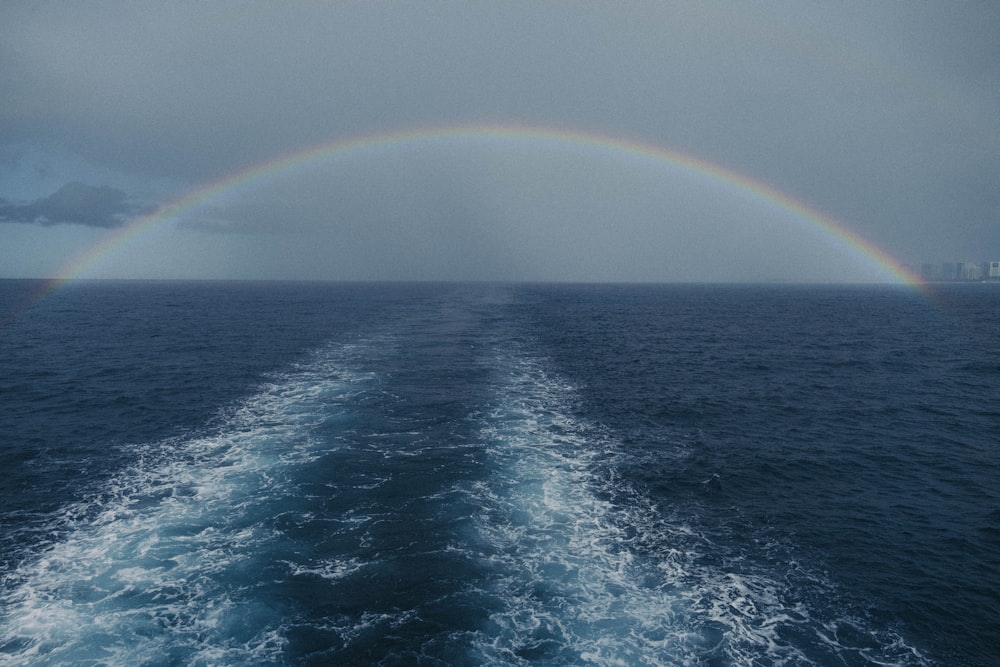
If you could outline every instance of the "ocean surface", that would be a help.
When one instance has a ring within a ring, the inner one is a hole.
[[[838,665],[1000,665],[1000,285],[949,285],[926,294],[904,287],[77,282],[38,299],[41,282],[0,280],[0,665]]]

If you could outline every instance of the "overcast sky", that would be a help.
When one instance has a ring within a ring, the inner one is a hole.
[[[191,207],[101,254],[92,251],[144,215],[204,185],[290,152],[356,137],[455,125],[533,126],[619,138],[686,154],[755,180],[824,213],[902,262],[1000,259],[1000,2],[467,2],[57,2],[4,0],[0,13],[0,277],[54,277],[90,253],[79,275],[107,277],[386,279],[645,280],[866,280],[881,277],[876,265],[807,220],[702,173],[614,150],[510,136],[444,138],[391,146],[300,166]]]

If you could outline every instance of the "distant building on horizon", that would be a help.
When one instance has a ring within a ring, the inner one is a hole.
[[[1000,261],[973,262],[969,261],[936,263],[922,263],[920,270],[920,276],[924,281],[932,282],[991,281],[1000,281]]]

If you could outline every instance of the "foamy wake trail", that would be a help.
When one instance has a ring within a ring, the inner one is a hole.
[[[497,576],[493,590],[499,609],[492,616],[476,647],[485,659],[517,664],[538,660],[558,664],[596,664],[619,665],[668,664],[683,636],[678,637],[678,615],[684,611],[657,586],[655,568],[637,558],[630,545],[636,537],[611,500],[600,493],[595,472],[607,456],[599,432],[571,416],[574,389],[530,359],[514,358],[506,362],[512,372],[483,433],[497,462],[497,478],[480,491],[485,503],[478,530],[491,548],[488,557]]]
[[[615,474],[616,466],[630,455],[602,429],[576,416],[577,390],[549,370],[542,361],[514,353],[501,362],[510,372],[498,395],[497,408],[482,431],[496,465],[496,477],[477,490],[484,507],[476,522],[481,539],[488,545],[486,560],[495,576],[487,592],[498,609],[473,644],[476,658],[487,663],[517,664],[692,665],[924,664],[919,655],[896,638],[877,637],[860,622],[847,618],[817,623],[797,589],[806,575],[794,583],[732,559],[682,517],[667,516],[642,489],[634,488]],[[841,644],[834,628],[846,629],[853,640]],[[814,592],[829,592],[818,579],[808,583]]]
[[[344,371],[344,361],[353,355],[350,347],[327,348],[272,382],[224,416],[212,434],[143,446],[138,462],[117,475],[99,496],[67,508],[52,524],[61,537],[4,578],[0,664],[49,665],[269,664],[279,662],[285,643],[280,631],[281,610],[254,593],[263,563],[279,540],[273,517],[284,507],[295,512],[293,474],[336,443],[316,436],[320,427],[345,413],[340,407],[370,378]]]

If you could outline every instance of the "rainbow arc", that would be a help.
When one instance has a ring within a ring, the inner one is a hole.
[[[40,298],[63,285],[84,275],[90,267],[122,246],[151,229],[172,220],[182,219],[200,207],[259,185],[290,170],[333,159],[345,160],[371,151],[400,148],[445,140],[457,141],[478,139],[517,140],[567,147],[594,149],[633,158],[668,164],[723,185],[763,205],[775,207],[789,213],[804,224],[814,226],[834,242],[840,242],[880,269],[889,281],[920,287],[923,281],[885,251],[842,223],[799,200],[749,176],[699,157],[661,146],[609,135],[555,128],[518,125],[487,124],[483,125],[461,125],[414,129],[372,134],[334,141],[283,154],[190,190],[147,215],[135,219],[115,233],[81,253],[59,271],[56,277],[48,282]]]

